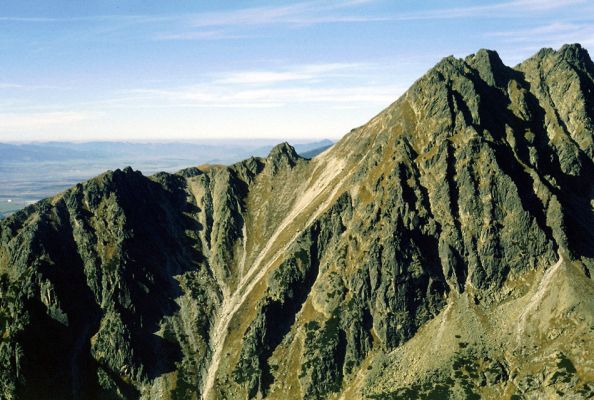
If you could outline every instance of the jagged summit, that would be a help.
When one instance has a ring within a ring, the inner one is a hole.
[[[269,154],[267,158],[267,162],[271,167],[274,172],[284,165],[292,167],[302,158],[297,153],[294,147],[287,143],[288,142],[284,142],[273,147]]]
[[[306,161],[287,143],[276,146],[266,158],[252,158],[230,166],[202,167],[146,177],[129,169],[107,173],[0,220],[0,398],[211,399],[268,398],[272,399],[491,398],[590,398],[594,396],[593,342],[594,306],[594,107],[594,76],[587,51],[576,44],[557,50],[544,50],[514,68],[506,67],[495,52],[483,49],[464,59],[449,57],[437,64],[392,105],[315,158]]]
[[[503,87],[507,82],[511,72],[509,67],[505,66],[498,53],[491,50],[481,49],[475,54],[466,58],[465,61],[475,69],[476,69],[483,80],[490,86]]]
[[[560,49],[556,51],[553,49],[544,49],[537,53],[540,57],[545,56],[556,55],[565,60],[569,62],[585,63],[592,63],[591,59],[587,50],[578,43],[573,44],[569,44],[563,45]]]
[[[570,64],[575,65],[578,69],[583,71],[587,73],[590,78],[594,77],[594,64],[587,50],[578,44],[573,45],[567,45],[561,48],[558,52],[562,54],[563,59],[568,61]]]
[[[523,70],[522,65],[540,62],[547,59],[554,60],[562,60],[568,63],[577,69],[588,73],[592,76],[594,69],[594,65],[587,50],[577,43],[562,46],[558,51],[551,48],[544,48],[537,52],[536,54],[514,68],[509,67],[505,65],[496,51],[485,49],[481,49],[475,53],[470,55],[463,59],[457,58],[451,55],[444,58],[433,67],[427,74],[427,76],[437,73],[445,77],[454,77],[459,74],[464,75],[472,70],[476,71],[487,84],[491,86],[500,86],[508,82],[510,75]]]
[[[299,157],[294,147],[287,142],[282,143],[277,145],[272,148],[267,158],[272,161],[285,157],[290,160],[297,160]]]
[[[544,48],[539,51],[533,56],[516,66],[516,68],[521,70],[523,65],[529,65],[547,62],[554,64],[562,60],[577,69],[583,71],[587,71],[590,75],[594,75],[594,66],[588,51],[579,44],[567,44],[563,46],[558,50],[555,50],[551,48]]]

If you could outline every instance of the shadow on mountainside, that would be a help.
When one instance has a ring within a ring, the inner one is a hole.
[[[194,238],[187,233],[200,231],[203,227],[193,217],[199,209],[186,200],[184,189],[185,181],[182,177],[167,174],[160,183],[128,170],[119,170],[102,177],[100,182],[91,182],[70,191],[53,207],[46,201],[35,207],[40,215],[35,230],[29,262],[37,267],[34,293],[24,306],[30,311],[30,320],[18,339],[26,356],[22,362],[19,398],[86,398],[109,397],[118,392],[126,398],[139,398],[138,384],[174,371],[182,356],[182,351],[175,338],[155,334],[161,329],[163,321],[177,312],[179,307],[175,300],[183,294],[176,276],[199,269],[205,261]],[[115,239],[99,229],[98,217],[113,231]],[[105,260],[99,257],[102,247],[111,256]],[[103,201],[111,201],[106,208],[101,205]]]

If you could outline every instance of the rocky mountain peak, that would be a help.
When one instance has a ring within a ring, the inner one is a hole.
[[[438,62],[426,75],[436,74],[446,79],[449,79],[464,73],[466,66],[463,60],[459,59],[452,55],[445,57]]]
[[[297,153],[294,147],[286,142],[277,145],[272,148],[267,158],[267,164],[275,171],[284,166],[293,167],[301,157]]]
[[[571,44],[566,44],[561,47],[558,52],[564,59],[571,60],[577,60],[582,62],[591,61],[588,51],[584,48],[578,43]]]
[[[506,85],[509,74],[509,68],[505,66],[499,55],[496,51],[484,49],[482,49],[473,55],[467,57],[465,60],[470,66],[477,70],[482,79],[488,84],[492,86],[496,86],[500,87]]]
[[[579,43],[574,44],[564,45],[558,52],[561,58],[574,65],[576,65],[593,75],[594,75],[594,65],[590,56],[587,50],[580,45]]]
[[[523,66],[528,66],[536,64],[555,66],[561,61],[565,61],[566,65],[570,65],[574,68],[580,71],[587,72],[594,77],[594,65],[588,51],[578,43],[573,44],[567,44],[563,46],[558,50],[555,50],[551,48],[544,48],[539,51],[532,57],[522,63],[518,66],[521,70]]]
[[[270,152],[267,158],[270,160],[275,160],[279,158],[285,157],[291,160],[297,160],[299,157],[294,147],[287,142],[283,142],[273,147]]]

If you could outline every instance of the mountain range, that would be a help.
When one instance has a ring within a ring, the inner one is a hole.
[[[594,65],[585,49],[576,44],[543,50],[513,68],[505,66],[495,51],[482,50],[465,58],[445,57],[390,106],[316,157],[304,158],[285,142],[273,148],[266,157],[252,157],[229,166],[209,165],[147,176],[128,168],[110,171],[0,220],[0,392],[5,399],[410,399],[422,398],[489,399],[593,398],[594,387]]]

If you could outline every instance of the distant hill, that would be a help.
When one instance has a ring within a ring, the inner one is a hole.
[[[20,161],[20,162],[31,161],[48,161],[75,160],[86,159],[90,157],[97,157],[99,153],[95,152],[72,148],[68,146],[58,146],[44,143],[36,144],[12,144],[0,143],[0,159],[2,163]]]
[[[331,144],[327,144],[304,152],[299,153],[302,157],[310,159],[320,154],[331,147],[333,145]]]

